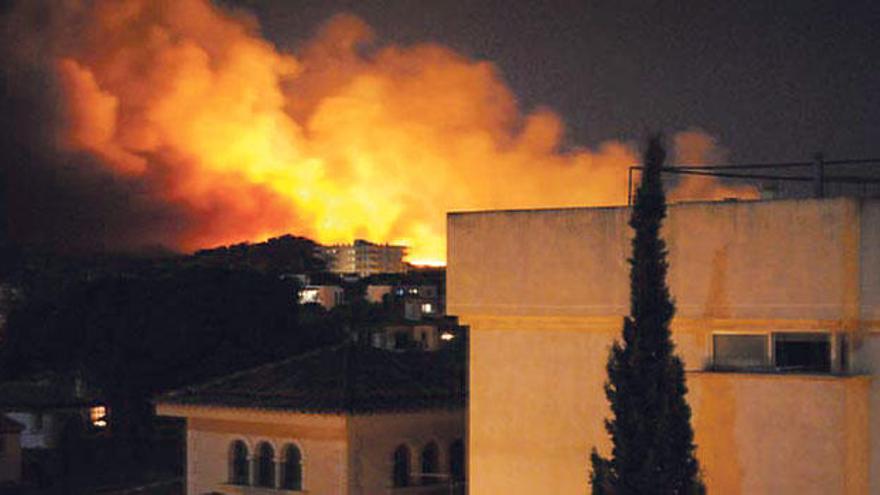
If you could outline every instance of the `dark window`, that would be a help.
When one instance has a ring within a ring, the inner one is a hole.
[[[393,468],[392,479],[394,487],[405,487],[410,485],[410,456],[409,449],[404,445],[400,445],[395,451],[393,455]]]
[[[449,453],[449,460],[450,474],[454,482],[459,482],[464,481],[465,475],[465,452],[463,440],[459,439],[453,442],[450,446]]]
[[[426,485],[438,483],[439,466],[438,459],[438,450],[437,446],[433,441],[424,447],[421,454],[421,471],[422,475],[421,480],[421,484]]]
[[[831,365],[830,360],[831,355],[830,348],[830,334],[814,333],[774,333],[775,363],[776,368],[781,371],[802,372],[816,372],[825,373],[830,372]]]
[[[289,490],[302,490],[302,459],[300,451],[295,445],[288,445],[285,449],[283,458],[281,488]]]
[[[733,334],[714,334],[713,339],[713,366],[717,369],[759,369],[768,367],[768,339],[766,335]]]
[[[259,445],[257,449],[258,456],[255,460],[256,480],[256,485],[263,487],[275,487],[275,481],[274,450],[270,444],[264,442]]]
[[[231,446],[229,455],[230,459],[229,480],[231,484],[242,485],[247,485],[249,481],[248,450],[246,445],[243,441],[237,440]]]

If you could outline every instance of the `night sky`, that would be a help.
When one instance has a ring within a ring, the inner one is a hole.
[[[403,43],[438,42],[471,57],[495,62],[525,109],[545,105],[560,113],[568,126],[568,144],[593,145],[606,139],[639,139],[654,128],[672,132],[697,126],[715,136],[729,151],[730,161],[783,161],[808,159],[818,150],[833,158],[880,157],[880,64],[880,2],[782,1],[703,2],[699,1],[633,2],[389,1],[330,1],[244,0],[239,3],[257,14],[265,35],[283,49],[293,50],[325,20],[338,12],[352,12],[367,21],[378,33],[381,40]]]

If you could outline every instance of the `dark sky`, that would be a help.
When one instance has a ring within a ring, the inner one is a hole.
[[[830,158],[880,157],[880,63],[880,1],[768,1],[718,2],[696,1],[468,1],[464,2],[399,0],[377,2],[336,0],[240,0],[260,18],[264,34],[283,49],[293,49],[336,12],[352,12],[376,28],[381,40],[403,43],[438,42],[470,56],[495,62],[525,109],[544,104],[561,113],[569,128],[568,143],[592,145],[607,139],[638,139],[654,128],[670,132],[696,126],[716,136],[730,151],[730,161],[784,161],[808,159],[820,149]]]

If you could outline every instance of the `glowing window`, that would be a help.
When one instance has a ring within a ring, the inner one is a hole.
[[[95,406],[90,408],[90,421],[93,426],[99,428],[103,428],[107,426],[107,410],[105,406]]]
[[[423,303],[421,306],[421,311],[424,313],[432,313],[433,311],[433,307],[432,303]]]

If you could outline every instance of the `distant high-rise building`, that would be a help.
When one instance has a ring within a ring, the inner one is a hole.
[[[402,259],[406,253],[406,246],[383,244],[376,244],[359,239],[352,244],[340,244],[322,247],[321,252],[327,262],[327,270],[336,273],[355,273],[362,277],[380,273],[400,273],[405,271],[406,266]]]

